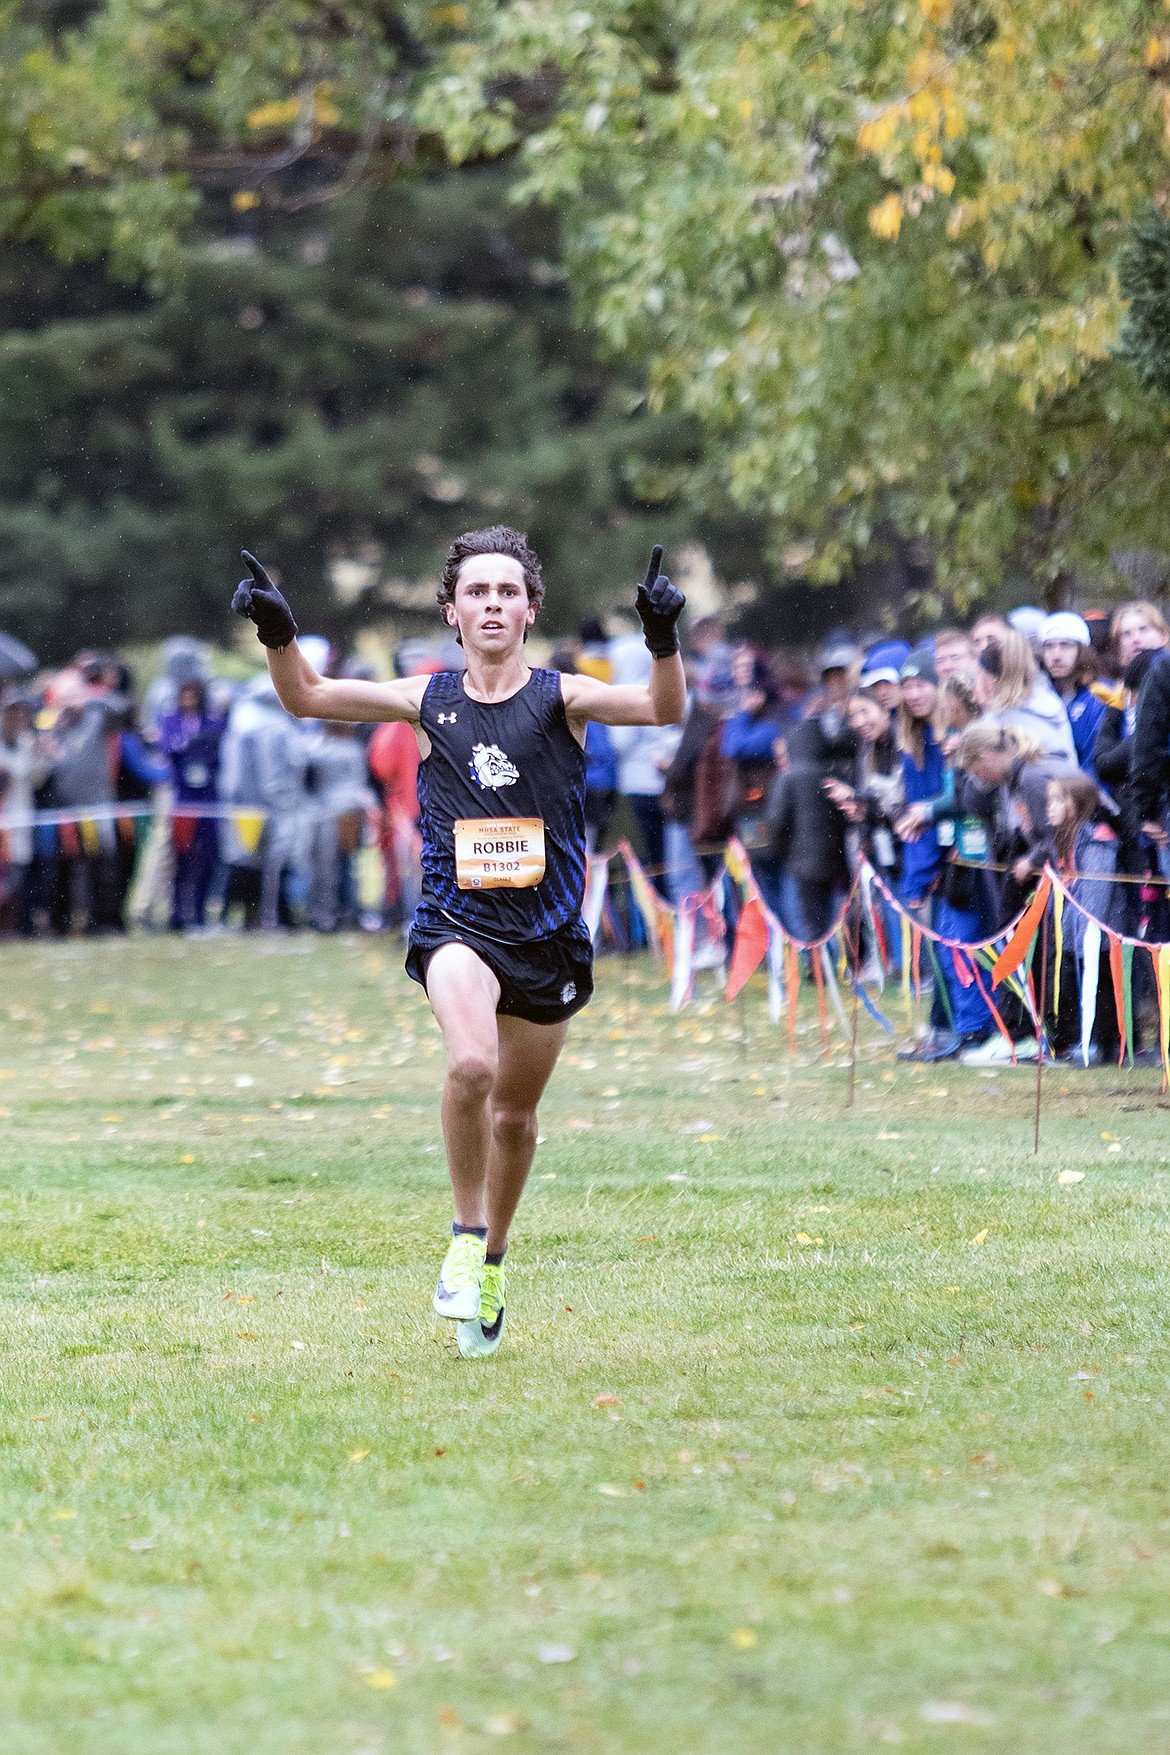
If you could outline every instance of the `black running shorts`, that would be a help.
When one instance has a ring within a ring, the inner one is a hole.
[[[576,922],[543,939],[526,944],[502,943],[460,926],[430,909],[419,909],[410,930],[405,967],[408,975],[425,988],[429,960],[444,944],[459,943],[470,947],[495,974],[501,989],[496,1013],[540,1024],[557,1024],[570,1018],[588,1002],[593,992],[593,948],[584,924]]]

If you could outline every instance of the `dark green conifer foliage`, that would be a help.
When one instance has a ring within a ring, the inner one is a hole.
[[[302,623],[343,639],[379,611],[372,593],[348,606],[336,601],[328,581],[331,559],[377,545],[383,578],[414,580],[437,575],[448,540],[463,529],[501,520],[527,528],[544,560],[549,587],[545,624],[554,630],[630,595],[652,541],[708,534],[684,508],[638,498],[636,477],[668,481],[674,466],[694,457],[694,428],[637,410],[613,367],[602,367],[574,322],[556,258],[556,229],[548,215],[509,205],[506,167],[419,174],[315,208],[189,246],[177,283],[158,299],[105,279],[97,267],[53,265],[23,246],[0,253],[0,619],[47,657],[182,631],[228,636],[227,607],[245,545],[281,571]]]
[[[1153,205],[1134,225],[1130,241],[1118,255],[1119,288],[1130,304],[1119,341],[1119,353],[1132,364],[1144,388],[1170,399],[1170,220]]]

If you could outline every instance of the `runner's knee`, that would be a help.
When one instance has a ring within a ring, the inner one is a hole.
[[[534,1136],[537,1128],[537,1117],[535,1107],[525,1107],[508,1103],[496,1103],[493,1107],[493,1126],[496,1132],[518,1136]]]
[[[469,1103],[486,1101],[491,1092],[496,1074],[496,1062],[489,1054],[472,1048],[453,1055],[448,1062],[447,1075],[448,1084],[458,1098]]]

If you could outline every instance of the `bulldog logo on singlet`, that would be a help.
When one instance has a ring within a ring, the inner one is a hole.
[[[519,771],[504,752],[494,744],[476,744],[471,751],[470,775],[482,789],[492,790],[515,784],[519,778]]]

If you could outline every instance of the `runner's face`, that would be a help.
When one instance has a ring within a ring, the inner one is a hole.
[[[536,611],[529,604],[521,563],[509,556],[487,554],[471,557],[462,564],[456,581],[454,603],[446,605],[446,619],[451,627],[458,627],[465,649],[491,654],[502,654],[522,643],[526,630],[534,623]]]

